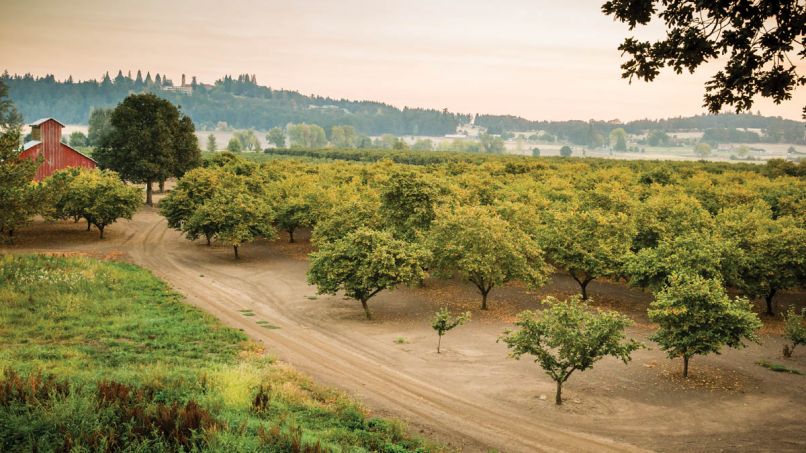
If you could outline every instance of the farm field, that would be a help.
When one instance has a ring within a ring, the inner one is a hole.
[[[550,449],[581,451],[634,450],[681,451],[752,450],[801,451],[806,445],[806,436],[801,428],[806,381],[803,376],[773,372],[755,364],[762,360],[781,363],[780,323],[766,319],[761,344],[695,359],[690,380],[679,379],[679,361],[670,361],[656,348],[637,351],[628,366],[609,358],[567,384],[567,404],[559,408],[551,402],[553,384],[531,360],[511,361],[504,345],[495,341],[522,308],[535,308],[539,294],[565,295],[579,290],[570,278],[557,275],[535,294],[511,284],[492,295],[490,312],[474,311],[474,321],[444,339],[442,355],[435,354],[436,339],[428,320],[438,306],[466,309],[477,309],[478,296],[467,284],[429,280],[423,288],[388,291],[373,299],[374,321],[366,321],[354,301],[335,296],[315,296],[316,289],[306,283],[308,243],[304,233],[297,244],[287,244],[286,238],[243,245],[241,261],[233,261],[230,247],[207,248],[202,242],[190,243],[168,227],[155,209],[143,208],[129,221],[122,221],[109,231],[104,242],[72,222],[37,223],[20,231],[16,245],[0,248],[2,252],[67,252],[134,262],[152,270],[186,296],[188,301],[240,330],[282,359],[322,383],[344,389],[367,404],[375,414],[400,416],[418,433],[441,440],[463,451],[530,451]],[[618,284],[593,282],[589,290],[598,304],[617,308],[638,321],[628,334],[644,340],[652,330],[644,314],[651,295]],[[803,306],[804,294],[796,291],[782,294],[777,304]],[[806,356],[796,353],[786,366],[806,370]],[[257,323],[266,319],[272,328]]]
[[[48,255],[0,255],[0,366],[4,371],[0,384],[0,451],[23,451],[276,451],[305,448],[309,451],[422,451],[439,448],[405,437],[400,423],[367,416],[365,411],[339,392],[321,387],[287,365],[267,356],[262,346],[183,301],[182,297],[144,269],[118,260],[101,260],[73,252]]]

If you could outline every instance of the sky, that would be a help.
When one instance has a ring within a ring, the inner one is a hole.
[[[210,84],[225,74],[255,73],[258,84],[336,98],[382,101],[396,106],[439,108],[464,113],[512,114],[535,120],[664,118],[702,113],[703,83],[720,68],[716,63],[700,68],[694,75],[664,72],[652,83],[622,80],[620,66],[624,59],[616,48],[626,36],[659,37],[663,29],[658,25],[633,33],[600,11],[602,0],[453,0],[229,0],[225,1],[89,0],[0,0],[0,69],[14,73],[53,74],[59,79],[99,79],[106,70],[114,75],[119,69],[166,74],[177,83],[183,73]],[[801,88],[791,100],[779,106],[759,99],[752,110],[798,120],[806,100],[806,89]]]

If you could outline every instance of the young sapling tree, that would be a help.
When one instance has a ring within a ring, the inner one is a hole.
[[[785,322],[784,337],[792,344],[784,344],[783,355],[788,358],[791,357],[796,346],[801,345],[806,345],[806,323],[804,322],[806,319],[806,309],[802,309],[800,314],[797,313],[793,307],[790,307],[784,317]]]
[[[440,353],[441,339],[443,335],[454,328],[469,322],[471,318],[471,312],[467,311],[456,316],[453,316],[447,307],[443,307],[436,312],[432,323],[432,327],[438,334],[438,340],[437,353]]]

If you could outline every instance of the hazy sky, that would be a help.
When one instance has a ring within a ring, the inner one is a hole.
[[[703,82],[718,68],[712,65],[690,76],[665,73],[652,84],[636,81],[631,85],[620,77],[621,57],[616,47],[628,33],[627,28],[600,13],[601,0],[477,0],[354,0],[218,1],[0,0],[0,67],[13,73],[54,74],[60,79],[71,75],[76,79],[99,78],[107,69],[114,74],[118,69],[168,74],[177,83],[181,74],[196,75],[199,81],[211,83],[225,74],[255,73],[259,84],[340,98],[377,100],[400,106],[443,108],[465,113],[515,114],[531,119],[620,119],[653,118],[702,113]],[[806,90],[800,89],[791,101],[779,106],[760,100],[753,109],[798,120],[806,100]],[[660,30],[642,32],[647,37]]]

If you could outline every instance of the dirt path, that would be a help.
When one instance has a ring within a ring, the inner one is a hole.
[[[781,337],[767,337],[762,345],[692,361],[693,377],[688,383],[676,378],[677,366],[656,350],[641,350],[629,366],[607,359],[582,375],[573,376],[564,388],[568,403],[559,409],[553,405],[553,384],[531,360],[508,360],[505,346],[495,341],[519,310],[536,306],[535,295],[514,286],[493,290],[490,312],[477,311],[478,297],[466,286],[452,282],[429,281],[426,287],[383,293],[370,302],[377,319],[367,323],[358,304],[338,297],[315,296],[315,289],[305,282],[307,244],[259,243],[242,247],[242,259],[236,262],[229,247],[208,247],[182,239],[153,209],[144,209],[131,221],[112,225],[104,242],[74,223],[39,224],[20,232],[17,246],[3,249],[25,251],[39,250],[84,252],[113,257],[120,256],[151,269],[188,297],[189,301],[264,343],[270,352],[321,382],[347,390],[378,414],[404,418],[414,430],[442,440],[463,451],[625,451],[642,449],[707,451],[745,449],[805,450],[803,423],[806,384],[804,376],[773,373],[754,364],[761,359],[780,362]],[[639,323],[631,334],[644,339],[648,333],[643,315],[648,295],[613,284],[593,284],[592,293],[604,303],[630,313]],[[438,305],[473,309],[474,321],[445,336],[443,353],[437,356],[429,318]],[[576,290],[569,279],[558,277],[540,293],[565,294]],[[803,353],[785,364],[806,371]],[[802,301],[802,294],[786,295],[785,302]],[[251,310],[255,316],[244,316],[243,310]]]

